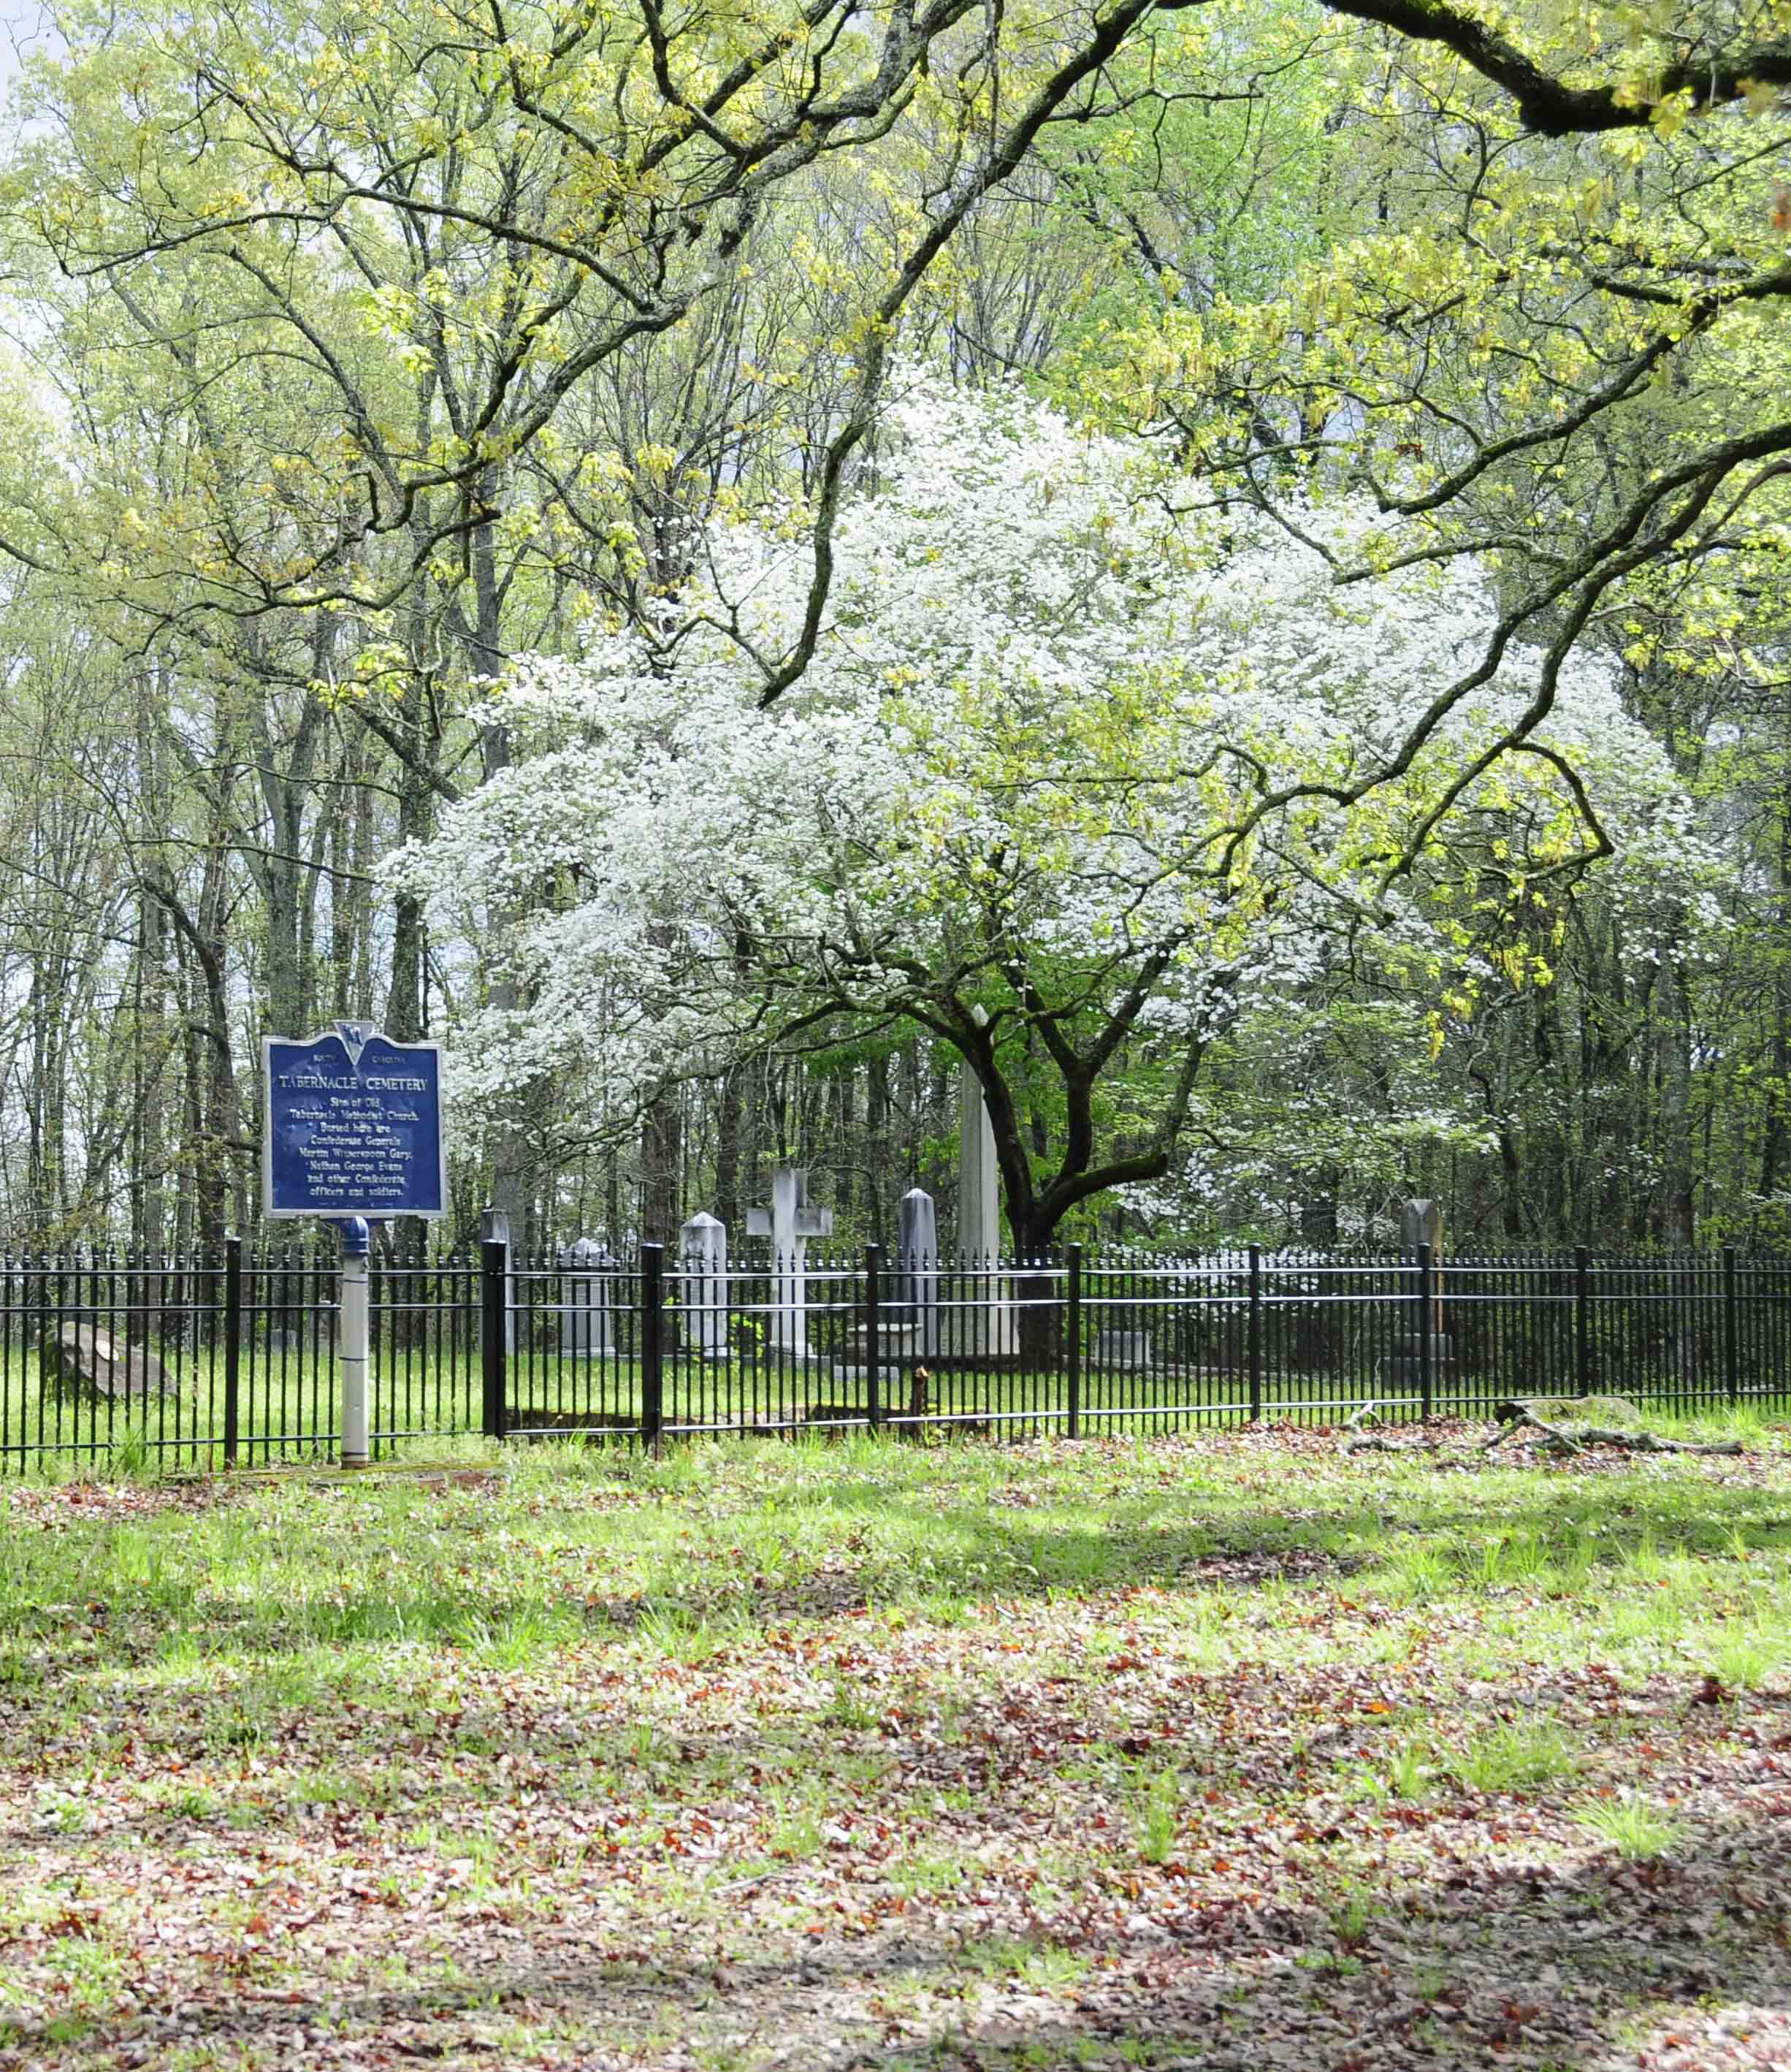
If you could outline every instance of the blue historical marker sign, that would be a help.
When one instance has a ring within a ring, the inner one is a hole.
[[[343,1022],[331,1033],[305,1041],[264,1039],[263,1210],[268,1218],[437,1215],[446,1214],[446,1162],[442,1112],[440,1044],[394,1042],[361,1024]]]

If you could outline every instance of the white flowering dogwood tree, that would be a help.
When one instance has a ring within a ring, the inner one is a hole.
[[[836,523],[828,619],[801,684],[764,707],[762,658],[787,650],[811,595],[806,512],[733,516],[692,542],[692,576],[649,627],[594,626],[578,659],[527,662],[492,694],[514,760],[391,866],[528,1006],[467,1009],[455,1048],[460,1096],[474,1102],[548,1077],[618,1124],[671,1080],[708,1077],[762,1046],[824,1048],[896,1029],[925,1032],[970,1062],[988,1100],[1016,1251],[1033,1256],[1078,1202],[1172,1172],[1205,1055],[1248,1018],[1284,1013],[1348,959],[1394,960],[1427,987],[1439,1033],[1487,980],[1544,983],[1563,879],[1621,845],[1629,869],[1670,868],[1686,840],[1685,809],[1666,763],[1596,662],[1566,669],[1547,719],[1503,751],[1534,698],[1539,658],[1516,647],[1413,748],[1413,722],[1483,649],[1497,615],[1489,586],[1458,563],[1338,586],[1334,566],[1388,558],[1396,548],[1354,504],[1305,503],[1284,519],[1203,512],[1160,449],[1092,437],[1013,390],[968,394],[915,376],[883,416],[876,464]]]

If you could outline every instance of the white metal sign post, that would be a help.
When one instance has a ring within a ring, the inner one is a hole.
[[[341,1461],[345,1468],[364,1467],[370,1461],[368,1268],[372,1222],[401,1214],[435,1218],[446,1214],[446,1149],[442,1123],[441,1045],[396,1043],[361,1024],[341,1022],[330,1033],[304,1042],[271,1037],[263,1042],[263,1215],[270,1219],[319,1216],[336,1227],[342,1246],[338,1330],[341,1381]]]
[[[370,1463],[367,1396],[369,1344],[368,1281],[371,1230],[365,1218],[343,1219],[339,1226],[343,1248],[339,1280],[339,1347],[341,1372],[341,1465],[345,1468],[365,1467]]]

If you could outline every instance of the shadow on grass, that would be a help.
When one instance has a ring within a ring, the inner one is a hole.
[[[1781,1490],[1632,1476],[1584,1479],[1541,1470],[1521,1501],[1478,1509],[1450,1500],[1455,1484],[1425,1492],[1355,1493],[1325,1511],[1324,1489],[1301,1515],[1247,1510],[1250,1493],[1170,1486],[1132,1494],[1075,1490],[1053,1511],[1054,1490],[1035,1513],[974,1495],[940,1507],[871,1478],[848,1476],[813,1493],[782,1492],[778,1519],[823,1512],[843,1527],[830,1543],[785,1546],[775,1561],[729,1542],[738,1525],[725,1515],[713,1523],[715,1548],[656,1546],[639,1556],[640,1587],[615,1590],[600,1545],[564,1547],[534,1593],[442,1558],[353,1568],[361,1538],[321,1549],[314,1590],[298,1600],[238,1603],[209,1593],[200,1568],[146,1581],[113,1565],[105,1532],[72,1533],[61,1556],[14,1572],[0,1664],[0,1692],[41,1696],[64,1679],[164,1661],[170,1668],[249,1667],[304,1651],[402,1643],[463,1650],[496,1670],[577,1642],[637,1637],[676,1656],[693,1639],[708,1654],[754,1641],[758,1628],[874,1607],[959,1620],[986,1601],[1155,1589],[1192,1591],[1322,1583],[1433,1555],[1436,1587],[1463,1590],[1553,1572],[1567,1593],[1649,1549],[1657,1558],[1791,1549],[1791,1498]],[[443,1523],[461,1552],[460,1520]]]
[[[474,1935],[453,1980],[368,1992],[351,1983],[245,1996],[223,1981],[204,1999],[181,1997],[179,2041],[198,2063],[295,2062],[327,2032],[333,2054],[356,2059],[367,2050],[450,2064],[536,2062],[528,2033],[540,2032],[543,2058],[563,2064],[569,2049],[642,2058],[744,2066],[796,2062],[866,2072],[1021,2072],[1062,2066],[1192,2066],[1204,2072],[1256,2072],[1285,2063],[1306,2072],[1389,2072],[1516,2062],[1559,2072],[1604,2072],[1655,2025],[1682,2042],[1678,2063],[1710,2070],[1777,2062],[1791,2029],[1791,1958],[1777,1873],[1784,1863],[1783,1822],[1764,1808],[1755,1818],[1707,1829],[1682,1853],[1642,1865],[1596,1855],[1565,1871],[1442,1860],[1432,1876],[1381,1894],[1342,1926],[1334,1908],[1189,1891],[1175,1910],[1114,1923],[1076,1914],[1036,1919],[1021,1935],[978,1940],[961,1915],[865,1942],[764,1931],[768,1947],[752,1949],[750,1922],[730,1915],[729,1954],[698,1961],[673,1947],[676,1923],[611,1918],[601,1953],[561,1930],[511,1926],[501,1961]],[[141,2016],[62,2025],[53,2062],[39,2029],[0,2016],[0,2055],[73,2067],[153,2062],[177,2024],[151,2002]],[[1728,2048],[1711,2020],[1729,2011],[1731,2031],[1768,2030]],[[909,2020],[905,2034],[890,2016],[893,1995]]]

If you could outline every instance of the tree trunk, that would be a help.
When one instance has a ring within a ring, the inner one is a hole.
[[[1682,978],[1673,985],[1661,1035],[1662,1133],[1664,1223],[1662,1235],[1669,1245],[1690,1250],[1695,1240],[1695,1176],[1691,1090],[1692,1016],[1686,989]]]
[[[741,1234],[740,1187],[741,1108],[741,1071],[737,1067],[725,1074],[720,1083],[717,1112],[717,1145],[715,1214],[736,1239]]]
[[[678,1183],[681,1162],[681,1110],[677,1087],[662,1090],[648,1105],[643,1117],[641,1142],[642,1240],[672,1247],[676,1244],[681,1221]]]
[[[889,1141],[890,1101],[889,1059],[881,1052],[872,1058],[867,1067],[866,1107],[866,1169],[871,1211],[867,1222],[871,1241],[884,1246],[894,1211],[890,1177]]]

